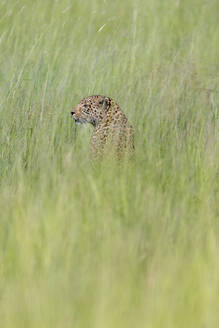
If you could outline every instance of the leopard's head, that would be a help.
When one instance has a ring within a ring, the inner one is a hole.
[[[74,107],[71,111],[72,116],[75,121],[76,124],[90,123],[94,126],[97,126],[99,122],[103,119],[111,105],[111,98],[103,96],[90,96],[81,100],[79,104]]]

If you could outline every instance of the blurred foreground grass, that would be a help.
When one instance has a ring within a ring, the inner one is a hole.
[[[1,328],[16,327],[162,327],[219,327],[219,261],[218,257],[219,243],[219,93],[219,59],[218,1],[176,0],[78,1],[63,0],[0,1],[0,256],[0,324]],[[136,157],[132,163],[119,168],[113,163],[104,163],[99,167],[91,167],[88,151],[91,127],[74,127],[69,111],[81,98],[92,94],[103,94],[116,99],[134,125],[135,131]]]

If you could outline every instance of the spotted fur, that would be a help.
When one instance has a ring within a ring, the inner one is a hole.
[[[94,96],[90,96],[81,100],[79,104],[72,109],[71,113],[74,119],[77,124],[89,123],[93,125],[94,129],[90,144],[91,152],[93,158],[98,158],[114,153],[116,157],[120,159],[126,153],[132,153],[134,149],[134,135],[133,128],[127,119],[120,107],[116,104],[114,100],[108,97],[98,95]]]

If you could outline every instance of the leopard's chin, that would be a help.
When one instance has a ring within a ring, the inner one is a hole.
[[[81,125],[83,124],[79,121],[75,120],[75,124],[77,125]]]
[[[74,119],[75,123],[75,124],[80,125],[87,123],[86,122],[86,120],[85,120],[81,118],[82,119]]]

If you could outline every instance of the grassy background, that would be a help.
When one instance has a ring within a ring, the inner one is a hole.
[[[218,327],[219,323],[219,175],[219,39],[218,20],[219,4],[217,0],[125,0],[104,1],[36,0],[0,0],[0,229],[0,328],[17,327],[92,327],[161,327]],[[92,128],[74,126],[69,111],[81,98],[92,94],[102,94],[113,97],[124,110],[135,128],[136,160],[120,169],[112,163],[103,163],[102,167],[92,167],[89,161],[89,141]]]

